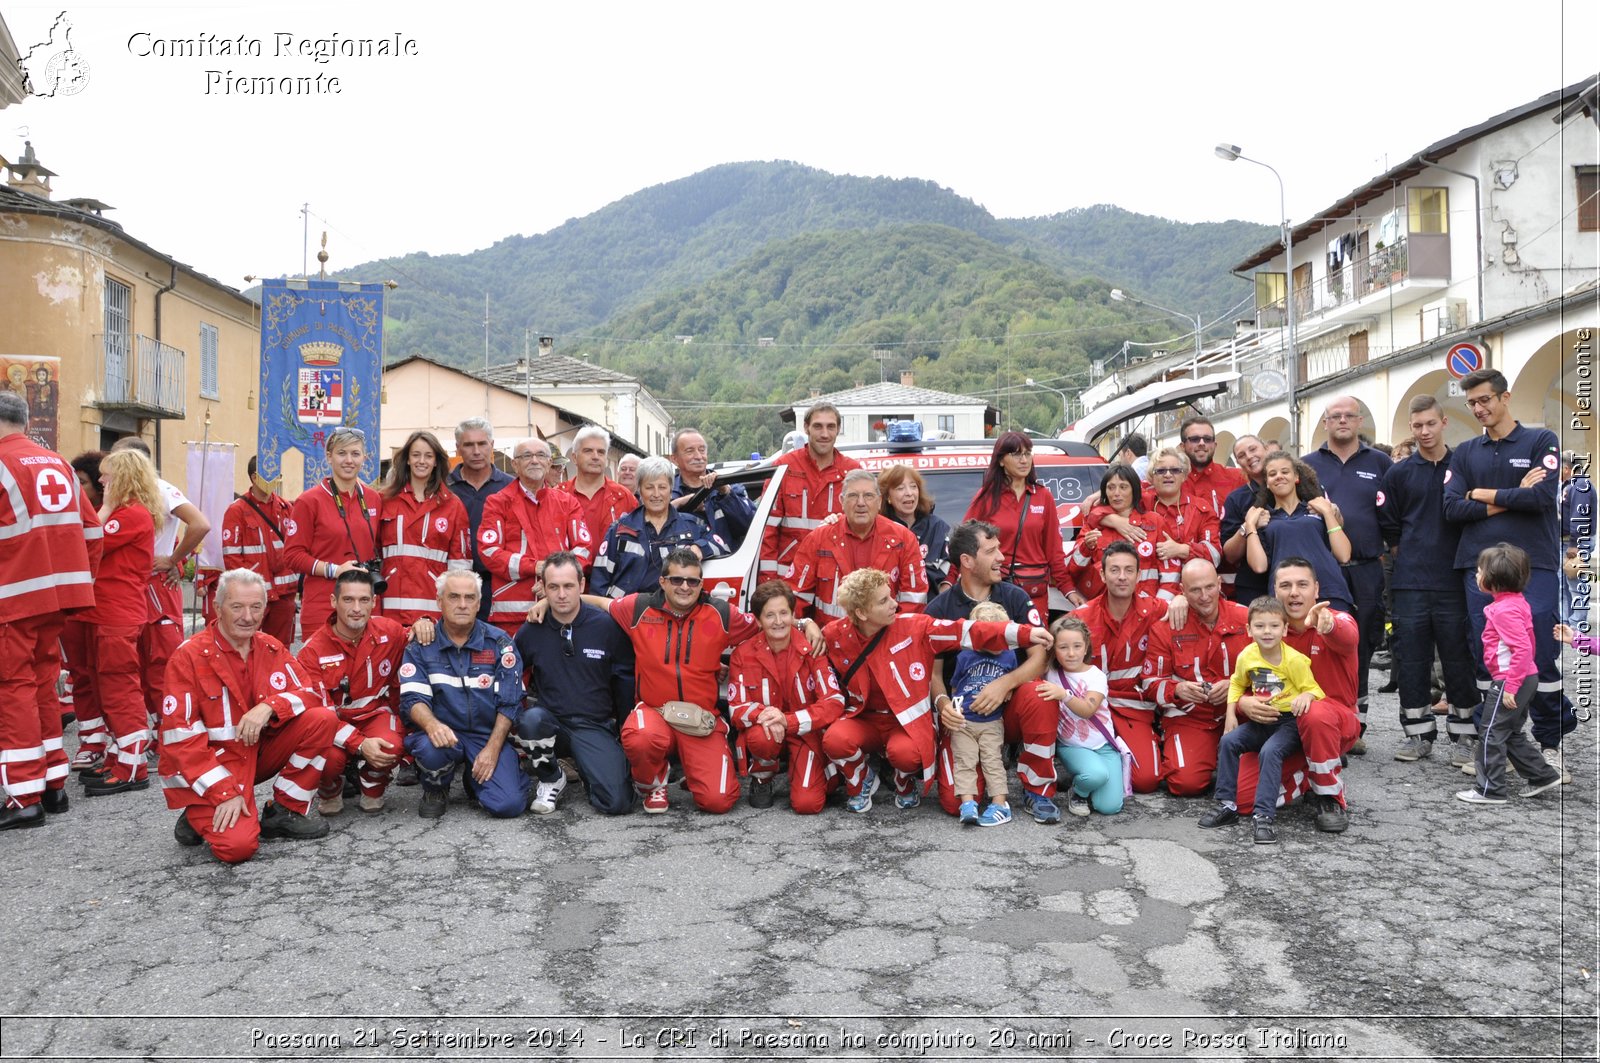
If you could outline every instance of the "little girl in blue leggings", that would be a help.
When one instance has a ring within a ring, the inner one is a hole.
[[[1109,815],[1121,811],[1124,793],[1124,767],[1121,753],[1112,742],[1112,717],[1106,701],[1108,691],[1107,676],[1098,668],[1087,663],[1093,648],[1090,630],[1082,620],[1069,614],[1056,621],[1051,630],[1055,637],[1054,662],[1037,688],[1040,697],[1060,704],[1056,752],[1073,776],[1067,799],[1068,813],[1087,817],[1092,810]]]

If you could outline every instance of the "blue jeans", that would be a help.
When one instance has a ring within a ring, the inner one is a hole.
[[[1478,733],[1471,716],[1481,697],[1473,681],[1473,657],[1469,647],[1466,599],[1459,585],[1425,590],[1397,589],[1393,591],[1397,671],[1401,724],[1406,735],[1432,742],[1438,735],[1432,707],[1431,671],[1436,650],[1441,661],[1448,701],[1452,709],[1446,727],[1452,741],[1475,738]]]
[[[1528,586],[1522,591],[1531,609],[1535,641],[1535,663],[1538,669],[1538,691],[1528,708],[1534,737],[1542,748],[1558,748],[1563,735],[1573,729],[1577,723],[1570,701],[1564,696],[1558,644],[1553,635],[1558,605],[1559,583],[1556,570],[1531,569]],[[1476,670],[1479,690],[1488,690],[1489,676],[1482,659],[1482,635],[1484,627],[1484,609],[1493,599],[1477,587],[1475,570],[1463,570]]]
[[[1236,807],[1237,787],[1240,759],[1245,752],[1258,753],[1259,774],[1253,815],[1269,820],[1275,818],[1277,804],[1282,785],[1282,763],[1288,756],[1302,750],[1296,717],[1288,713],[1281,713],[1275,723],[1258,723],[1252,720],[1244,720],[1233,730],[1224,735],[1219,743],[1215,795],[1218,801],[1231,807]]]
[[[555,762],[560,742],[568,748],[582,773],[591,805],[602,814],[615,815],[629,812],[633,805],[634,793],[629,766],[614,723],[606,720],[577,716],[562,718],[544,705],[536,704],[525,707],[514,730],[518,746],[529,754],[530,767],[540,781],[554,781],[560,771]]]
[[[421,783],[425,789],[448,791],[458,766],[464,765],[470,774],[472,762],[487,744],[488,735],[457,732],[457,746],[442,749],[434,745],[424,731],[411,731],[405,738],[404,745],[416,762]],[[508,818],[522,815],[527,809],[532,783],[518,763],[515,746],[509,740],[502,745],[493,773],[487,782],[480,784],[469,778],[469,786],[482,808],[492,816]]]

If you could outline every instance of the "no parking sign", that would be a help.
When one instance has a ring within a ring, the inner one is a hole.
[[[1457,381],[1472,373],[1484,367],[1485,363],[1484,351],[1472,342],[1462,342],[1451,347],[1446,356],[1446,370]]]

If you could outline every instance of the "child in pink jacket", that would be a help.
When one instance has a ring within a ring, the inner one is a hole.
[[[1486,608],[1482,640],[1485,664],[1493,682],[1477,713],[1481,739],[1477,753],[1475,787],[1455,794],[1464,803],[1483,805],[1507,803],[1505,769],[1508,758],[1529,785],[1520,792],[1521,797],[1533,797],[1561,785],[1561,773],[1546,762],[1526,729],[1528,707],[1537,688],[1537,667],[1534,660],[1534,637],[1531,610],[1522,593],[1530,577],[1527,553],[1512,544],[1502,543],[1483,549],[1478,558],[1477,579],[1480,589],[1494,598]]]

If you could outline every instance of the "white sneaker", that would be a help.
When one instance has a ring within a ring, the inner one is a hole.
[[[378,813],[385,807],[385,799],[382,795],[374,797],[363,793],[358,797],[358,807],[364,813]]]
[[[1561,774],[1560,782],[1564,785],[1571,784],[1571,775],[1565,768],[1562,753],[1559,747],[1547,748],[1542,751],[1543,759]]]
[[[536,814],[545,815],[555,812],[561,795],[567,786],[568,778],[563,770],[553,782],[537,781],[535,795],[530,805],[530,811]]]
[[[317,803],[317,811],[325,816],[339,815],[342,811],[344,806],[342,794],[337,793],[328,797],[320,797]]]

